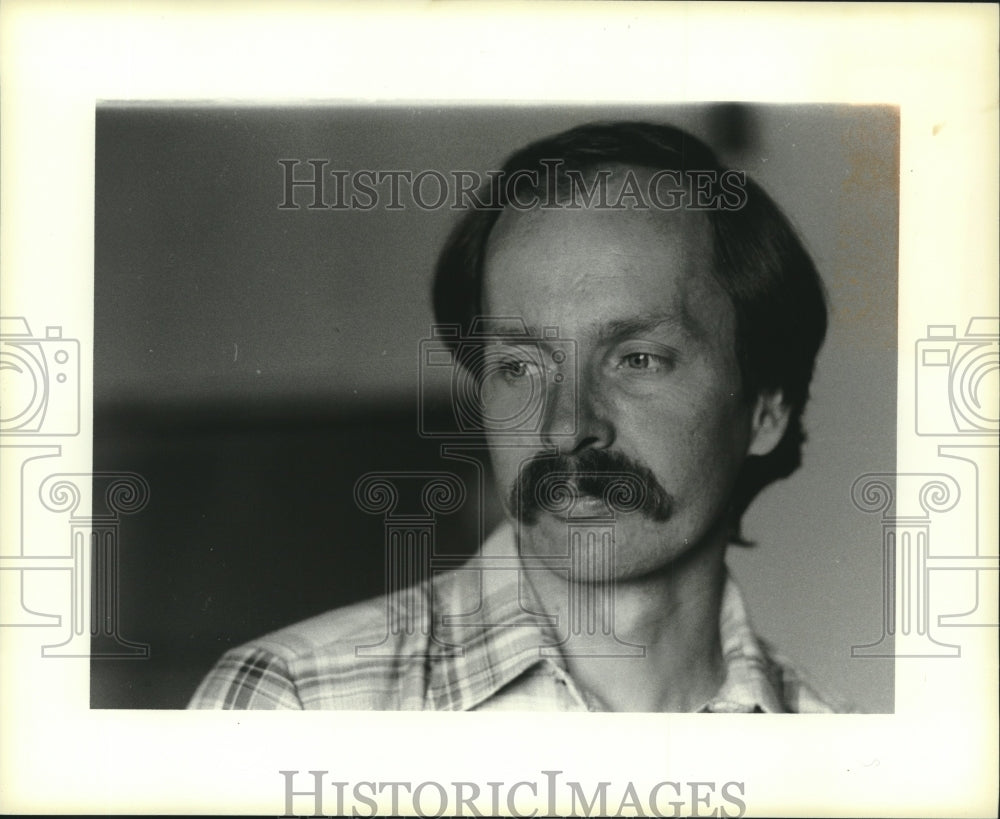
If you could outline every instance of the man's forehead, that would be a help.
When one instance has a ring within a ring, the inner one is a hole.
[[[623,209],[611,210],[594,207],[575,209],[536,209],[502,214],[491,237],[484,263],[482,310],[492,316],[486,327],[492,335],[544,338],[545,327],[557,325],[580,341],[587,337],[599,342],[623,336],[667,331],[697,340],[721,331],[728,322],[731,304],[714,273],[714,249],[710,224],[704,212],[654,212]]]
[[[663,331],[693,336],[699,335],[703,329],[682,303],[677,309],[661,312],[636,314],[618,317],[605,317],[591,322],[583,330],[597,341],[613,341],[620,338]],[[520,316],[495,316],[487,315],[479,318],[473,331],[473,335],[481,335],[491,338],[499,338],[515,344],[519,339],[534,342],[554,341],[563,338],[561,328],[556,324],[540,325],[527,322]]]
[[[583,200],[576,196],[568,201],[563,197],[553,202],[543,197],[533,201],[530,207],[524,208],[509,205],[502,210],[491,230],[485,246],[484,260],[488,268],[501,255],[517,255],[528,247],[535,253],[546,247],[557,248],[564,254],[574,254],[579,246],[581,253],[592,252],[584,249],[590,236],[598,234],[610,245],[617,245],[623,256],[633,250],[657,245],[664,253],[680,248],[699,257],[711,256],[710,224],[705,211],[687,208],[667,209],[617,197],[628,179],[648,177],[656,172],[648,168],[618,165],[602,169],[607,173],[607,196]]]
[[[631,298],[636,303],[624,315],[614,311],[615,317],[628,318],[656,307],[660,312],[679,311],[693,294],[719,287],[714,274],[714,250],[708,218],[702,213],[672,213],[623,210],[611,211],[597,207],[577,210],[559,209],[503,213],[497,222],[486,249],[483,273],[483,306],[489,312],[501,312],[516,303],[530,302],[541,293],[564,293],[586,289],[615,296],[617,302]]]

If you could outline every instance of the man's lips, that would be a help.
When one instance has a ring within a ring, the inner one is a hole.
[[[547,512],[543,509],[541,514],[549,514],[559,520],[566,521],[580,518],[613,517],[615,513],[603,498],[584,492],[580,492],[575,495],[575,499],[570,509],[564,512]]]

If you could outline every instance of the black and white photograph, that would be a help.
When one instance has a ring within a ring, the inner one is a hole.
[[[97,109],[95,205],[95,470],[138,472],[150,486],[147,506],[121,522],[116,633],[92,662],[93,707],[610,710],[643,711],[892,712],[892,657],[852,660],[851,647],[878,637],[883,603],[880,555],[872,551],[868,520],[852,503],[852,482],[895,461],[895,350],[898,111],[889,107],[718,104],[665,107],[491,106],[234,107],[108,104]],[[136,641],[151,645],[148,661],[132,661]]]
[[[997,804],[1000,356],[999,11],[966,4],[711,4],[603,2],[129,4],[8,0],[0,9],[0,812],[9,813],[483,816],[990,816]]]

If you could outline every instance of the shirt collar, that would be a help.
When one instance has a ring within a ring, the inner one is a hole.
[[[720,611],[720,638],[726,677],[716,695],[700,710],[707,712],[750,712],[783,713],[787,711],[779,693],[781,689],[781,670],[768,656],[752,628],[743,596],[735,580],[727,571]]]
[[[468,710],[487,700],[532,667],[546,662],[565,672],[565,660],[550,648],[559,641],[550,618],[543,611],[521,571],[512,525],[504,524],[485,541],[478,559],[436,580],[433,588],[434,648],[426,693],[428,707],[437,710]],[[752,630],[742,595],[734,579],[727,572],[720,610],[720,638],[726,672],[718,693],[699,710],[703,712],[787,712],[780,697],[781,671],[769,658]]]
[[[560,654],[542,651],[557,642],[551,617],[545,615],[520,567],[512,525],[503,524],[484,543],[477,559],[435,581],[432,602],[436,656],[431,664],[427,693],[429,707],[438,710],[469,710],[495,694],[536,664],[551,663],[564,670],[565,664]]]

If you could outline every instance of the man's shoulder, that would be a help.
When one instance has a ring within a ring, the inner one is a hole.
[[[786,710],[790,713],[810,714],[827,713],[856,713],[858,709],[846,699],[815,682],[801,667],[778,650],[769,641],[756,637],[774,672],[780,698]]]
[[[751,707],[767,713],[841,713],[855,710],[842,698],[825,690],[796,664],[757,633],[749,616],[743,595],[734,577],[727,573],[720,612],[720,634],[727,666],[727,676],[722,688],[712,704],[712,710],[735,711]]]
[[[397,592],[339,607],[279,629],[227,651],[199,687],[188,707],[204,709],[311,709],[394,710],[422,708],[423,695],[422,668],[428,649],[430,626],[430,591],[424,583]]]
[[[197,689],[188,707],[204,709],[267,709],[418,710],[430,707],[428,688],[435,661],[451,649],[433,638],[434,620],[448,612],[474,612],[485,591],[478,571],[468,571],[464,565],[384,595],[334,609],[267,634],[226,652]],[[501,526],[484,541],[482,551],[515,554],[511,527]],[[460,627],[452,635],[460,641],[464,633]],[[518,589],[508,581],[503,593]]]
[[[414,587],[407,598],[398,599],[384,595],[363,600],[335,608],[309,618],[281,628],[250,641],[245,647],[265,648],[292,665],[330,652],[337,654],[347,647],[363,646],[380,641],[387,636],[388,625],[393,614],[400,618],[402,607],[413,608],[407,604],[426,596],[423,587]],[[419,612],[414,612],[409,617],[419,616]]]

